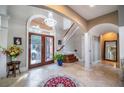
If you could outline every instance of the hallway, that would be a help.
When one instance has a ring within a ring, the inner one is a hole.
[[[30,70],[30,71],[23,73],[15,78],[11,77],[5,79],[1,79],[0,82],[0,86],[3,87],[35,87],[39,85],[40,83],[51,75],[55,75],[62,74],[66,75],[71,76],[76,79],[80,82],[82,87],[112,87],[116,87],[123,86],[122,82],[120,80],[120,70],[111,66],[104,64],[104,65],[99,63],[99,64],[94,65],[91,70],[87,71],[85,71],[83,66],[79,63],[77,62],[75,63],[63,63],[65,64],[61,67],[55,64],[48,65],[33,69]]]

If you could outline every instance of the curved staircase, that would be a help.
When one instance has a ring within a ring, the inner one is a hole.
[[[73,54],[64,54],[65,57],[64,62],[65,63],[71,63],[79,61],[78,60],[78,58]]]
[[[69,41],[70,39],[76,32],[79,28],[79,26],[77,24],[73,23],[67,31],[63,37],[62,42],[62,44],[58,50],[56,51],[61,52],[63,52],[61,53],[65,56],[64,61],[64,63],[71,63],[79,61],[77,60],[79,59],[75,56],[75,52],[64,51],[64,48]]]

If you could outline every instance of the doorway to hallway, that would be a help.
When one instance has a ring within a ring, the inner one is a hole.
[[[54,54],[54,36],[47,35],[41,34],[31,33],[30,31],[29,36],[29,69],[31,68],[38,67],[44,65],[49,64],[54,62],[53,58]]]

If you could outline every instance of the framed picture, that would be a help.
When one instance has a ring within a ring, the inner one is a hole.
[[[21,45],[22,43],[22,38],[18,37],[14,37],[14,44],[17,45]]]
[[[58,40],[58,45],[62,45],[62,40]]]

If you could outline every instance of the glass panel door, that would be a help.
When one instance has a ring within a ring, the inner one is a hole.
[[[30,33],[29,34],[29,68],[40,66],[42,63],[42,36],[40,34]]]
[[[53,39],[55,39],[51,36],[46,36],[45,39],[45,62],[48,62],[53,60],[54,50],[54,44]]]
[[[53,61],[54,49],[54,37],[52,36],[37,34],[33,33],[29,33],[29,69],[32,68],[48,64],[55,62]]]
[[[41,36],[33,35],[31,35],[31,65],[34,64],[42,63],[41,62],[42,58],[41,57],[41,51],[42,53],[41,46]]]

